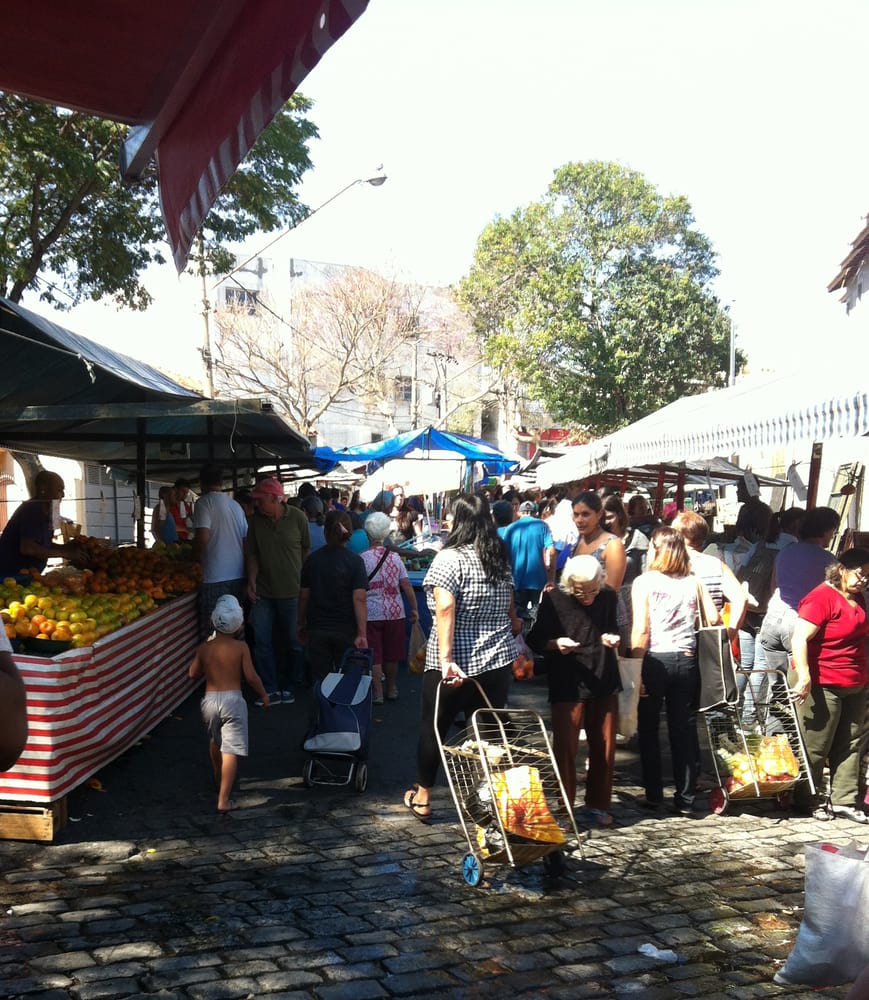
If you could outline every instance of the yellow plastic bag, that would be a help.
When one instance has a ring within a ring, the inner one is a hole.
[[[492,774],[492,788],[502,824],[507,832],[533,840],[557,844],[565,843],[565,835],[554,819],[547,805],[538,769],[524,765]]]
[[[416,673],[423,673],[425,666],[427,639],[426,635],[418,621],[412,624],[408,645],[408,667],[411,672]]]

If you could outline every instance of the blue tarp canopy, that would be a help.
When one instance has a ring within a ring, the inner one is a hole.
[[[430,426],[423,429],[407,431],[387,440],[335,450],[328,447],[319,447],[314,450],[314,458],[320,469],[325,472],[331,471],[337,464],[342,463],[353,466],[366,465],[366,474],[370,475],[390,460],[400,459],[463,460],[471,466],[478,462],[483,466],[484,474],[494,476],[514,471],[519,468],[519,462],[504,454],[488,442],[469,436],[438,430]]]

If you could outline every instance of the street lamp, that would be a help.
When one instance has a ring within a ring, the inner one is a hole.
[[[729,363],[728,386],[734,386],[736,378],[736,333],[731,308],[728,308],[729,330],[730,335],[729,340]]]
[[[374,187],[381,187],[388,177],[382,172],[382,165],[377,168],[379,172],[369,177],[358,178],[350,182],[315,208],[308,211],[301,218],[279,234],[258,251],[242,262],[221,278],[212,288],[215,288],[238,272],[253,260],[264,253],[281,239],[346,192],[357,185],[362,184],[368,184]]]
[[[243,269],[290,232],[350,189],[360,184],[368,184],[374,187],[381,187],[387,179],[381,163],[374,175],[353,180],[315,208],[308,211],[299,219],[255,253],[237,265],[212,286],[212,291]],[[214,394],[213,371],[213,360],[211,352],[210,321],[211,308],[205,288],[204,250],[202,244],[202,236],[200,231],[200,249],[201,259],[200,266],[203,289],[203,315],[205,328],[204,337],[204,345],[201,351],[206,370],[206,376],[209,396],[213,398]],[[291,278],[293,269],[291,264]]]

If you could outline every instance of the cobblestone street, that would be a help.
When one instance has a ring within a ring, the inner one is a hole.
[[[633,803],[638,794],[636,757],[627,746],[618,750],[614,827],[594,832],[582,859],[570,856],[565,877],[551,881],[538,863],[523,869],[493,868],[480,889],[463,882],[459,865],[467,848],[449,793],[442,784],[436,791],[434,823],[422,825],[402,806],[401,793],[412,779],[420,678],[402,676],[401,701],[375,709],[368,790],[304,788],[300,742],[310,702],[251,712],[252,756],[240,766],[239,812],[217,816],[197,696],[188,699],[145,740],[99,774],[102,790],[84,787],[69,799],[70,822],[52,844],[0,841],[0,980],[3,996],[44,1000],[152,997],[209,1000],[244,998],[539,997],[572,999],[637,994],[645,998],[818,996],[814,988],[776,987],[771,979],[793,946],[803,904],[803,846],[823,838],[844,844],[860,834],[854,824],[793,819],[765,800],[733,805],[724,816],[648,816]],[[546,712],[544,683],[515,685],[513,703]],[[640,954],[644,943],[676,952],[676,964]],[[848,988],[836,986],[819,994],[843,998]]]

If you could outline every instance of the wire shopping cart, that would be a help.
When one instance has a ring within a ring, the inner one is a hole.
[[[448,745],[437,736],[443,765],[468,846],[460,868],[466,884],[476,887],[482,883],[486,866],[508,865],[515,868],[542,859],[546,873],[555,877],[565,872],[564,852],[578,850],[583,858],[581,837],[553,756],[550,740],[541,715],[529,709],[494,709],[479,684],[471,678],[464,683],[475,683],[486,706],[473,712],[464,729]],[[435,717],[439,713],[441,684],[436,693]]]
[[[771,798],[782,804],[786,801],[793,786],[806,779],[815,792],[795,705],[791,700],[785,680],[777,670],[738,670],[738,674],[746,677],[746,685],[736,705],[704,713],[704,720],[719,786],[710,793],[710,809],[717,814],[723,814],[731,800]]]

